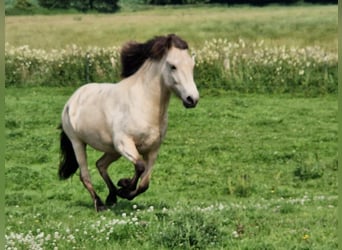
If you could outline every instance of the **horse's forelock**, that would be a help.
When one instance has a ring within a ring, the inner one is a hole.
[[[188,49],[188,44],[183,40],[179,37],[173,34],[166,36],[158,36],[144,43],[130,42],[124,45],[121,51],[121,56],[122,70],[121,77],[127,77],[134,74],[142,65],[148,58],[155,60],[159,60],[166,54],[169,49],[173,46],[180,49]]]
[[[170,48],[172,46],[176,47],[176,48],[184,50],[184,49],[188,49],[189,48],[187,42],[182,39],[179,37],[173,34],[170,34],[168,37],[170,45],[172,45],[168,47]]]

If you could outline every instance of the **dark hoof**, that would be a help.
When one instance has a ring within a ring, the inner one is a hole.
[[[107,208],[103,203],[99,197],[96,197],[94,201],[95,210],[98,212],[107,210]]]
[[[124,189],[129,187],[131,183],[131,179],[129,178],[123,178],[119,180],[118,185],[119,186],[123,188],[124,188]]]
[[[115,194],[109,194],[106,199],[106,205],[111,206],[115,205],[117,201],[117,198]]]
[[[108,208],[103,204],[101,200],[96,200],[95,203],[95,208],[96,212],[101,212],[107,210]]]
[[[132,200],[135,196],[131,193],[133,192],[127,189],[122,188],[118,190],[117,191],[117,195],[122,198],[129,200]]]
[[[104,205],[96,207],[96,212],[100,212],[108,210],[107,206]]]

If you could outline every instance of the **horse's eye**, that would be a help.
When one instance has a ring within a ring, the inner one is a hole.
[[[170,65],[171,70],[174,71],[177,69],[175,65]]]

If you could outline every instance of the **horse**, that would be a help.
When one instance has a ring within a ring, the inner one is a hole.
[[[121,73],[122,79],[117,83],[88,83],[78,88],[71,96],[64,106],[61,117],[60,134],[60,161],[58,175],[61,180],[69,178],[79,169],[81,181],[90,194],[96,211],[101,211],[117,204],[117,196],[124,199],[131,200],[148,189],[153,166],[166,133],[168,120],[167,112],[172,92],[181,99],[185,108],[194,108],[199,100],[199,93],[195,84],[193,74],[195,64],[194,57],[190,56],[188,43],[174,33],[164,36],[157,36],[143,43],[135,42],[129,42],[123,45],[120,54],[122,68]],[[104,204],[94,189],[91,180],[88,168],[86,149],[87,145],[104,154],[95,162],[97,168],[108,188],[109,193]],[[117,160],[122,156],[133,164],[135,170],[132,178],[123,178],[119,180],[116,187],[109,176],[107,170],[111,163]]]

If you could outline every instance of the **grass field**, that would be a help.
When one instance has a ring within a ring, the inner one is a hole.
[[[136,12],[125,12],[112,15],[82,15],[78,14],[45,16],[5,16],[6,41],[15,46],[28,45],[33,48],[46,49],[60,49],[69,44],[76,44],[80,46],[95,46],[99,47],[120,46],[128,40],[136,40],[143,41],[159,34],[177,33],[188,41],[192,47],[201,47],[205,41],[214,38],[225,38],[231,41],[236,41],[241,38],[247,41],[265,40],[265,43],[274,44],[304,46],[309,45],[319,45],[332,51],[337,51],[337,6],[310,6],[254,8],[246,7],[214,7],[158,8]]]
[[[95,213],[90,197],[77,176],[68,181],[59,181],[57,177],[59,154],[59,132],[60,114],[64,104],[76,87],[6,87],[5,109],[6,163],[5,177],[6,249],[234,249],[337,249],[337,95],[321,95],[317,98],[299,97],[306,95],[262,94],[242,94],[237,91],[203,91],[198,108],[191,110],[185,110],[179,100],[173,98],[170,104],[168,133],[155,165],[149,190],[131,202],[120,199],[115,207],[103,213]],[[6,17],[6,41],[16,47],[28,44],[31,48],[60,50],[72,43],[82,47],[90,46],[103,47],[119,45],[130,39],[145,40],[155,35],[175,32],[186,39],[190,45],[201,49],[206,40],[219,37],[235,42],[241,37],[248,45],[263,40],[271,49],[273,45],[318,46],[332,53],[337,53],[337,6],[300,6],[287,8],[274,6],[263,8],[203,8],[158,8],[134,12],[124,12],[113,15],[92,15],[14,16]],[[105,185],[94,165],[101,153],[88,149],[90,169],[95,188],[103,199],[108,195]],[[125,159],[121,159],[109,169],[114,182],[133,174],[133,168]],[[210,83],[205,88],[216,87]]]
[[[131,202],[120,199],[116,207],[104,213],[96,214],[89,196],[77,177],[64,182],[57,179],[58,153],[58,131],[59,113],[73,88],[11,88],[6,90],[6,235],[8,248],[12,244],[21,249],[52,249],[56,246],[61,249],[159,249],[337,249],[336,227],[337,223],[337,152],[336,99],[333,95],[322,98],[290,98],[286,96],[242,95],[203,96],[198,107],[193,110],[185,110],[176,98],[171,101],[169,130],[155,167],[150,188],[147,192]],[[90,167],[95,187],[104,199],[107,190],[94,165],[99,153],[89,150]],[[133,167],[123,159],[111,166],[110,173],[115,181],[133,173]]]

